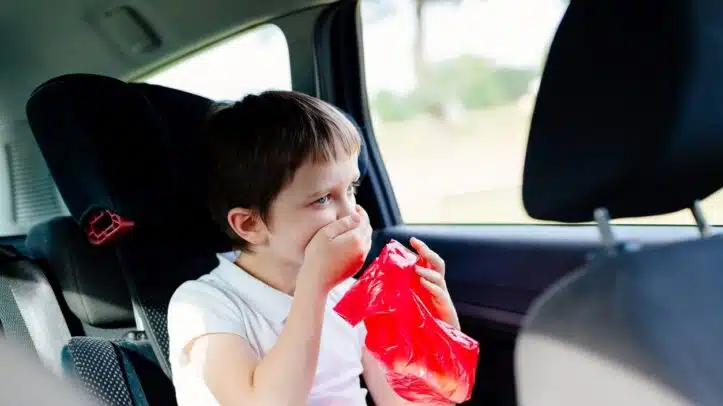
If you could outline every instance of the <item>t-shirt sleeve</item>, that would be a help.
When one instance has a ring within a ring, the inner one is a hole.
[[[175,361],[179,361],[181,357],[187,355],[185,351],[189,343],[204,335],[221,333],[236,334],[248,340],[242,312],[234,302],[226,295],[222,289],[211,284],[199,281],[189,281],[180,286],[174,294],[169,304],[168,317],[169,351],[171,358],[176,357]]]

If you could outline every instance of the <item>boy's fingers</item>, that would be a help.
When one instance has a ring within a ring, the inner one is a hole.
[[[444,289],[439,286],[431,282],[424,278],[421,278],[421,282],[423,286],[429,290],[432,294],[438,297],[440,297],[444,295]]]
[[[415,266],[415,271],[421,276],[425,279],[441,287],[444,286],[445,282],[443,276],[439,272],[435,271],[419,266]]]
[[[353,213],[352,215],[344,217],[325,226],[321,230],[327,238],[331,240],[348,231],[356,227],[360,222],[361,219],[358,213]]]
[[[445,263],[443,259],[435,252],[430,249],[425,243],[418,239],[412,236],[410,242],[422,257],[429,261],[433,268],[444,276],[445,270]]]

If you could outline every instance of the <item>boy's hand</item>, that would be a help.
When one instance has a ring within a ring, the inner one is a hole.
[[[442,317],[442,320],[460,330],[460,323],[445,281],[445,264],[443,259],[420,240],[416,238],[411,238],[410,243],[417,253],[431,265],[430,269],[419,266],[414,267],[416,271],[421,277],[422,285],[430,291],[437,309]]]
[[[311,240],[305,250],[305,256],[300,275],[304,274],[304,278],[315,280],[326,293],[339,283],[354,275],[362,266],[367,254],[370,250],[372,231],[367,214],[361,207],[357,205],[356,212],[351,215],[331,223],[320,229]]]

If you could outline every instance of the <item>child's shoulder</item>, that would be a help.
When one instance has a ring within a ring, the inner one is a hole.
[[[211,272],[193,280],[186,281],[176,289],[169,303],[167,317],[167,327],[169,339],[169,352],[171,359],[177,362],[188,344],[197,338],[209,334],[234,334],[248,340],[245,320],[249,318],[249,308],[229,284],[223,273],[217,268]]]
[[[212,274],[207,274],[197,279],[187,281],[181,284],[175,291],[171,298],[170,303],[173,304],[182,301],[191,301],[202,300],[206,297],[215,297],[219,295],[223,295],[223,287],[217,282],[221,282]]]
[[[206,309],[211,310],[216,307],[235,307],[238,305],[233,299],[234,293],[229,285],[222,276],[221,269],[224,265],[224,261],[222,258],[218,267],[194,280],[189,280],[181,284],[175,291],[170,300],[169,307],[169,312],[180,307],[183,308],[196,308],[202,310]]]

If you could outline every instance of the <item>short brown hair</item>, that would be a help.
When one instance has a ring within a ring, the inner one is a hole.
[[[227,217],[230,210],[239,207],[254,210],[265,222],[268,218],[269,208],[281,190],[289,183],[300,166],[309,159],[315,162],[325,162],[336,158],[341,153],[351,156],[359,153],[361,140],[357,128],[343,113],[324,101],[302,93],[287,91],[267,91],[257,95],[248,95],[240,101],[217,103],[212,106],[205,127],[210,156],[210,208],[214,219],[231,238],[235,249],[248,251],[248,243],[237,235],[228,223]]]

